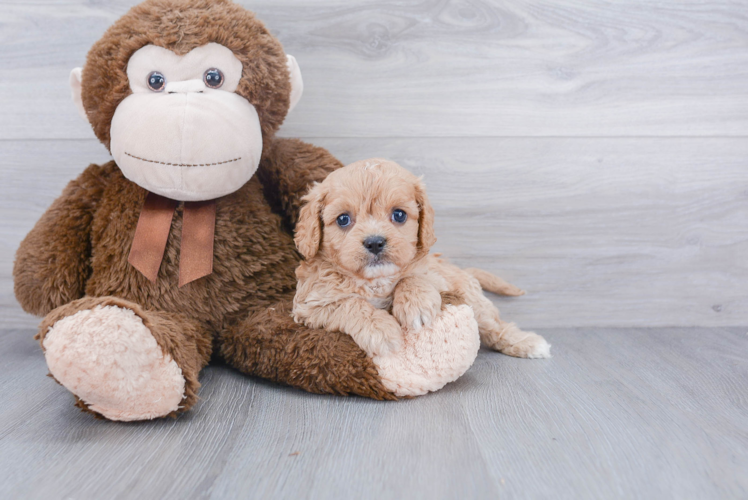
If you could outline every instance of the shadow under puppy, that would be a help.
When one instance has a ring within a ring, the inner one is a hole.
[[[341,331],[350,335],[357,344],[372,357],[401,349],[403,342],[403,328],[417,330],[430,324],[441,310],[443,297],[472,306],[482,342],[493,349],[512,356],[532,358],[550,358],[550,345],[539,335],[521,330],[513,323],[503,323],[493,303],[483,295],[482,289],[505,295],[523,295],[523,291],[488,272],[477,269],[463,270],[428,252],[436,240],[433,228],[434,213],[421,180],[394,162],[381,159],[372,159],[357,162],[332,172],[323,182],[315,184],[305,197],[296,228],[295,243],[305,259],[296,270],[298,282],[293,309],[294,320],[310,327]]]

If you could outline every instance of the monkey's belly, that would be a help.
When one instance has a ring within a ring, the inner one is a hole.
[[[272,212],[257,181],[251,181],[237,192],[218,200],[214,241],[213,273],[179,288],[179,264],[182,223],[182,207],[176,210],[156,282],[150,282],[127,261],[143,197],[142,193],[129,193],[127,188],[119,192],[119,201],[130,201],[117,204],[104,202],[95,217],[91,265],[93,271],[85,289],[88,296],[118,296],[137,303],[146,308],[178,313],[207,322],[220,325],[243,319],[250,309],[266,306],[292,294],[296,286],[295,269],[298,264],[298,255],[291,235],[282,228],[280,217]]]

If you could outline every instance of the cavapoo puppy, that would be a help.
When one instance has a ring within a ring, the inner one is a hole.
[[[443,300],[471,305],[478,325],[482,342],[495,350],[516,357],[541,358],[550,356],[550,345],[539,335],[521,330],[514,324],[501,321],[497,308],[483,295],[482,289],[505,295],[523,295],[523,291],[488,272],[477,269],[463,270],[428,252],[436,240],[433,228],[434,214],[421,180],[395,163],[379,158],[354,163],[331,173],[323,182],[316,184],[306,196],[296,228],[295,242],[304,260],[296,271],[298,282],[293,308],[294,320],[315,328],[341,331],[350,335],[357,344],[372,357],[400,348],[407,330],[428,326],[441,310]]]

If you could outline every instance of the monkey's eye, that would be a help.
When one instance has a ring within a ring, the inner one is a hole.
[[[216,89],[221,87],[224,81],[224,75],[218,68],[212,68],[207,70],[204,74],[204,82],[207,87],[211,88]]]
[[[400,209],[395,209],[392,214],[391,218],[393,222],[400,224],[404,223],[407,219],[407,213]]]
[[[164,75],[157,71],[152,71],[148,76],[147,82],[150,89],[155,92],[160,92],[164,89],[165,85],[165,79]]]
[[[351,218],[349,214],[345,213],[340,215],[339,215],[336,220],[337,223],[339,227],[344,228],[350,225],[351,223]]]

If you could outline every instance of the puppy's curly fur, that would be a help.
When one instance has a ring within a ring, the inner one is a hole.
[[[510,356],[536,358],[550,356],[550,345],[539,335],[521,330],[513,323],[502,322],[498,311],[482,293],[482,289],[505,295],[523,295],[523,291],[486,271],[475,269],[462,270],[428,251],[436,241],[433,228],[434,214],[421,181],[396,163],[381,159],[372,159],[354,163],[331,173],[323,182],[316,184],[304,199],[294,241],[305,260],[296,270],[298,284],[293,307],[294,320],[312,327],[345,332],[372,357],[401,348],[404,328],[416,330],[431,323],[442,307],[442,295],[460,298],[473,308],[483,344]]]

